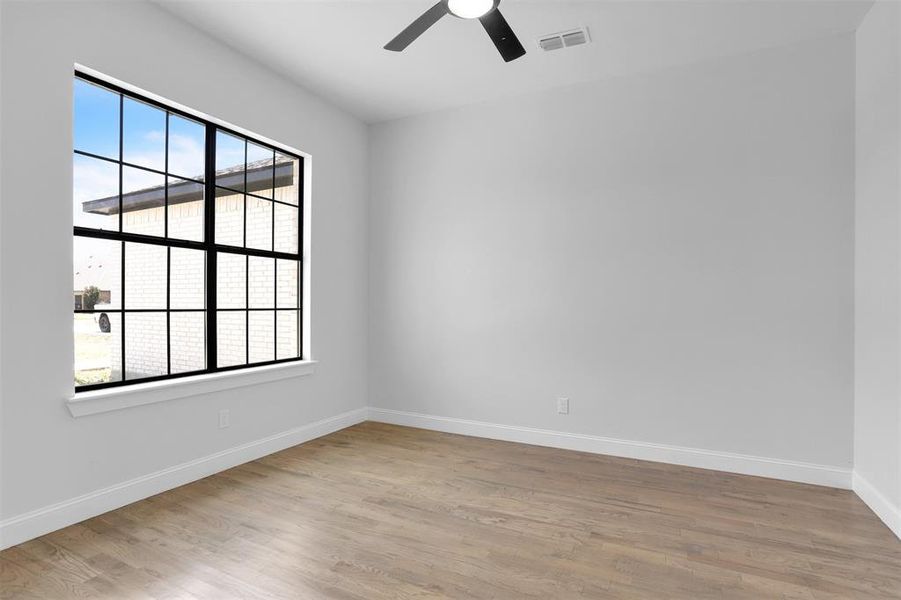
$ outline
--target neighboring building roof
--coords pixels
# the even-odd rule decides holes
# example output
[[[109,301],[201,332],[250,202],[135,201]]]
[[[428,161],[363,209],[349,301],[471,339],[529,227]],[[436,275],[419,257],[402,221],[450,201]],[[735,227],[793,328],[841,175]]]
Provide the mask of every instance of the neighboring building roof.
[[[165,186],[161,185],[130,192],[122,195],[123,212],[127,212],[163,206],[166,200]],[[246,192],[253,193],[273,186],[273,159],[266,159],[247,164],[246,177]],[[172,205],[199,200],[203,198],[205,184],[201,182],[180,179],[168,186],[168,204]],[[216,176],[216,185],[231,189],[227,190],[217,188],[216,195],[221,196],[244,191],[245,179],[245,172],[242,165],[217,171]],[[119,214],[119,195],[82,202],[84,212],[107,215]],[[291,185],[294,179],[294,159],[287,160],[275,161],[274,170],[274,187],[281,187]]]

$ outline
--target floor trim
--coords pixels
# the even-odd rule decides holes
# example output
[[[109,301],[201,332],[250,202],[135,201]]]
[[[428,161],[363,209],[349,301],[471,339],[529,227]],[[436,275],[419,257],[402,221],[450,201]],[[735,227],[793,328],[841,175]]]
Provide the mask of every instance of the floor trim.
[[[0,550],[213,474],[368,420],[472,436],[709,469],[854,490],[869,507],[901,538],[901,512],[860,475],[844,468],[746,455],[501,424],[369,407],[347,412],[96,491],[0,522]]]
[[[853,471],[852,489],[856,494],[886,525],[901,541],[901,508],[895,505],[875,487],[858,472]]]
[[[315,422],[143,476],[12,518],[0,522],[0,549],[4,549],[115,509],[216,473],[365,421],[367,417],[367,408],[360,408]]]
[[[732,453],[627,440],[470,420],[370,407],[368,420],[451,433],[622,457],[674,464],[846,489],[851,489],[852,469]]]

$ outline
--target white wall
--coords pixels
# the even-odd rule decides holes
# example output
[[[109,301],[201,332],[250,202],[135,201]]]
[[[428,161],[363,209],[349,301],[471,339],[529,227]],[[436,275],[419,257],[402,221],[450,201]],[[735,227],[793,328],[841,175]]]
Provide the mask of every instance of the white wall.
[[[366,127],[154,7],[143,3],[2,3],[0,227],[2,398],[0,521],[366,405],[368,351],[371,404],[377,407],[849,468],[852,456],[854,97],[854,38],[842,36],[657,73],[590,84],[382,124],[371,128],[369,176]],[[76,62],[313,154],[313,344],[320,368],[313,376],[73,419],[63,404],[71,391],[71,74]],[[901,485],[883,451],[901,447],[886,387],[892,365],[873,358],[874,378],[858,382],[856,468],[889,495]],[[878,187],[872,209],[886,211],[858,224],[858,254],[867,221],[894,251],[866,263],[860,275],[889,273],[900,232],[885,224],[899,207],[879,201],[891,187]],[[874,24],[875,8],[858,37],[858,82],[878,79],[886,33]],[[898,339],[880,339],[875,328],[901,321],[891,310],[872,319],[873,342],[897,350]],[[874,186],[891,186],[888,163],[874,161]],[[570,396],[572,414],[555,415],[554,396]],[[232,427],[219,431],[216,416],[221,408],[231,409]],[[858,149],[879,145],[865,127],[858,130]],[[894,100],[882,91],[873,100],[874,111],[887,111]],[[868,327],[866,315],[857,326],[858,346]],[[867,182],[858,160],[858,194]],[[861,70],[861,51],[875,56]],[[859,347],[857,369],[869,360]],[[873,389],[873,406],[860,394]],[[40,233],[22,224],[42,223]]]
[[[46,506],[366,405],[366,311],[367,127],[188,26],[157,7],[144,3],[2,2],[2,187],[0,267],[3,273],[0,321],[2,328],[2,488],[0,518],[7,520]],[[76,62],[313,155],[312,191],[312,344],[319,366],[315,375],[74,419],[64,404],[72,389],[72,106],[72,70]],[[218,430],[217,412],[223,407],[231,410],[231,428]]]
[[[370,276],[370,403],[381,408],[849,468],[852,463],[854,36],[844,35],[722,60],[399,120],[373,127],[371,139]],[[571,415],[556,415],[554,397],[569,396]]]
[[[901,32],[901,6],[896,2],[878,2],[865,17],[856,34],[856,157],[855,364],[854,467],[860,494],[901,537]]]

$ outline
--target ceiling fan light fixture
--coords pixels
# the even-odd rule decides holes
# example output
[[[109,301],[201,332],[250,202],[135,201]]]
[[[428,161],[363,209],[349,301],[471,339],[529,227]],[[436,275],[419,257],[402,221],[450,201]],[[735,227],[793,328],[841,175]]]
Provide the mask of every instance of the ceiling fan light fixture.
[[[494,8],[495,4],[494,0],[447,0],[447,6],[449,11],[456,16],[465,19],[471,19],[478,18],[488,13]]]
[[[516,35],[498,8],[499,0],[439,0],[421,15],[383,47],[387,50],[400,53],[431,27],[448,14],[464,19],[478,19],[504,61],[509,62],[523,56],[526,52]]]

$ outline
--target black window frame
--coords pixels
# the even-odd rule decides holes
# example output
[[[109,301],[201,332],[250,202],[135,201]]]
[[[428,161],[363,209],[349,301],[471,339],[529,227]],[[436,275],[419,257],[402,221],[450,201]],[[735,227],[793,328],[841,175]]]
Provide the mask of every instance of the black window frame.
[[[76,69],[73,74],[75,78],[119,94],[119,160],[72,148],[74,154],[119,165],[119,189],[118,232],[73,225],[73,238],[82,237],[121,242],[120,308],[107,310],[74,309],[75,314],[119,313],[120,317],[121,380],[75,386],[76,393],[102,389],[287,363],[304,361],[303,326],[305,308],[303,303],[305,179],[307,164],[305,156],[154,99]],[[168,173],[168,115],[166,121],[166,166],[162,171],[123,161],[123,105],[126,97],[204,125],[205,143],[204,178],[202,182]],[[263,250],[247,247],[246,198],[256,196],[246,189],[246,150],[249,143],[273,150],[273,157],[280,155],[297,160],[297,181],[298,197],[295,205],[271,198],[255,197],[272,202],[272,250]],[[125,243],[148,244],[167,247],[166,309],[127,309],[125,305]],[[162,175],[166,183],[164,198],[164,233],[162,237],[124,231],[122,172],[127,167]],[[128,313],[166,313],[166,350],[167,374],[127,379],[125,333]],[[170,176],[204,185],[204,236],[202,242],[169,238],[169,212],[168,183]],[[205,314],[205,369],[171,374],[170,317],[173,312],[196,312]],[[203,251],[205,255],[205,307],[194,309],[172,309],[169,300],[171,288],[171,247]],[[215,233],[217,189],[245,194],[244,247],[215,243]],[[217,304],[217,256],[220,252],[245,256],[245,308],[219,308]],[[216,159],[216,143],[217,131],[245,140],[245,181],[243,190],[217,186]],[[245,364],[217,366],[217,314],[231,311],[245,313]],[[274,304],[272,308],[251,308],[248,290],[250,276],[249,259],[253,256],[273,259]],[[250,363],[250,314],[255,311],[272,312],[276,321],[273,325],[273,360]],[[275,251],[275,210],[277,203],[296,208],[298,212],[297,253]],[[278,259],[297,262],[297,308],[280,308],[278,304]],[[277,312],[297,312],[297,357],[278,359],[278,345]],[[276,163],[273,158],[273,184],[274,188]]]

